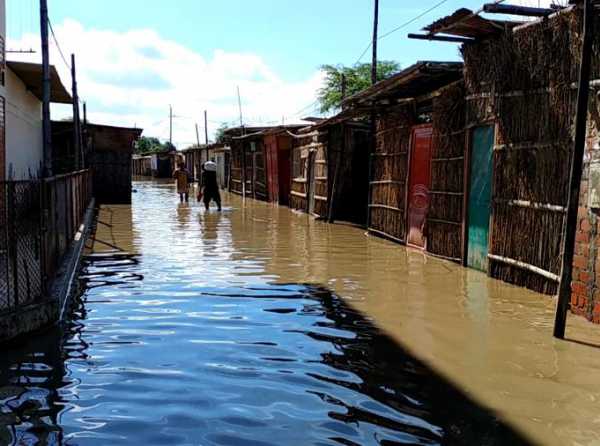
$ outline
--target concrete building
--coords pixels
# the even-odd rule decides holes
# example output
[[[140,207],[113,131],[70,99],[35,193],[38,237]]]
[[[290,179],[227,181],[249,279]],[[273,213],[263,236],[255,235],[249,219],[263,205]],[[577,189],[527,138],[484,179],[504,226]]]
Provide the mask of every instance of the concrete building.
[[[42,123],[42,66],[38,64],[6,61],[6,13],[5,0],[0,0],[0,180],[19,180],[37,178],[41,174],[43,158]],[[52,90],[51,101],[55,103],[64,103],[69,105],[72,101],[70,95],[62,84],[55,68],[51,67]]]

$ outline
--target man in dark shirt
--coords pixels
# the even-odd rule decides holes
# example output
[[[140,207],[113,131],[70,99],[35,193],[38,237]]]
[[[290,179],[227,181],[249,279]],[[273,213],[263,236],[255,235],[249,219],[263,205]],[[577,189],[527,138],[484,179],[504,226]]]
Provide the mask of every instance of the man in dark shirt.
[[[210,201],[214,200],[217,205],[219,211],[221,211],[221,199],[219,191],[219,187],[217,181],[217,165],[212,160],[206,162],[202,167],[202,177],[203,199],[206,210],[209,210]]]

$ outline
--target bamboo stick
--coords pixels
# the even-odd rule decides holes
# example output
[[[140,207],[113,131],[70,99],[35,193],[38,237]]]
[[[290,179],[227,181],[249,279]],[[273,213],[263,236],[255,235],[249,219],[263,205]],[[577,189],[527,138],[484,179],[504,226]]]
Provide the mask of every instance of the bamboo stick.
[[[488,258],[491,260],[506,264],[535,273],[555,282],[560,282],[560,277],[556,274],[552,273],[530,264],[520,261],[513,259],[492,254],[488,254]]]

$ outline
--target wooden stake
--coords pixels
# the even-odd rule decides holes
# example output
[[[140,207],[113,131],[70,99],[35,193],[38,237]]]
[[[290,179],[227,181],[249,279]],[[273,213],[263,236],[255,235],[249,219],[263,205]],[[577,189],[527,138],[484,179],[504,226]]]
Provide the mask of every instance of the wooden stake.
[[[379,0],[374,0],[374,20],[373,31],[372,52],[372,56],[371,79],[373,85],[377,82],[377,52],[378,30],[379,4]]]
[[[571,164],[569,188],[570,192],[568,199],[564,236],[563,261],[554,329],[554,336],[563,340],[565,334],[567,314],[569,307],[571,292],[572,272],[576,231],[578,220],[578,211],[583,162],[586,141],[591,57],[594,18],[591,0],[584,0],[584,9],[583,42],[581,56],[575,125],[575,134],[574,147]]]
[[[75,159],[75,170],[79,170],[83,167],[81,162],[82,158],[81,131],[80,126],[81,126],[79,114],[79,104],[76,75],[76,68],[75,55],[71,53],[71,65],[72,87],[73,113],[73,135],[74,139],[73,144],[73,148]]]
[[[207,146],[209,142],[208,139],[207,116],[207,110],[205,110],[204,113],[204,121],[205,139],[205,143]]]

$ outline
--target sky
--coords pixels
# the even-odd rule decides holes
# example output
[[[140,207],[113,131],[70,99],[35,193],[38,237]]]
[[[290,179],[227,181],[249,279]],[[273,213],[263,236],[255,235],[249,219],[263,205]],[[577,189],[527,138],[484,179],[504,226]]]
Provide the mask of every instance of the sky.
[[[318,115],[316,96],[324,76],[319,67],[324,64],[352,64],[370,61],[370,50],[365,52],[372,35],[373,0],[304,0],[300,2],[288,0],[170,0],[48,0],[50,18],[56,39],[51,38],[51,63],[56,66],[65,85],[70,89],[70,54],[75,53],[80,98],[86,101],[90,122],[144,128],[144,135],[169,140],[169,106],[173,106],[173,141],[179,149],[196,143],[195,125],[199,124],[200,142],[204,142],[204,109],[208,114],[209,140],[222,122],[232,126],[239,124],[238,87],[240,92],[244,125],[261,125],[300,122],[302,117]],[[460,60],[458,45],[410,40],[406,35],[461,7],[477,10],[484,1],[466,0],[380,0],[380,35],[409,22],[406,26],[378,42],[379,59],[395,60],[404,68],[419,60]],[[8,60],[40,61],[39,0],[7,0],[7,50],[35,49],[35,54],[8,53]],[[53,106],[53,120],[72,116],[68,106]],[[548,4],[551,0],[514,0],[506,2],[533,6]],[[67,60],[63,61],[59,47]]]

